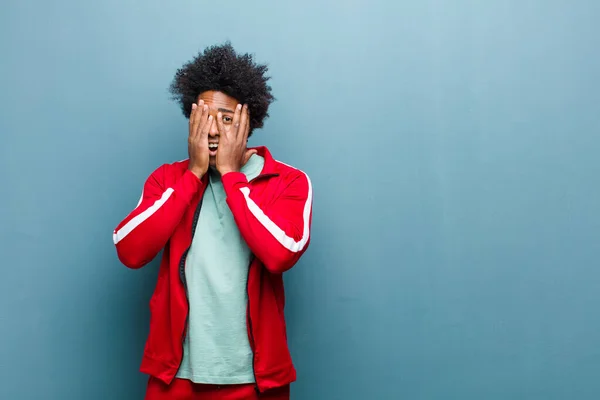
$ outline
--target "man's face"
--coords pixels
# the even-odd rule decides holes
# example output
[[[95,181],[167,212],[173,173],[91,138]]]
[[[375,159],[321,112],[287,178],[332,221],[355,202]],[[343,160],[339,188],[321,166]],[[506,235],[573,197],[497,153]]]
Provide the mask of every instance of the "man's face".
[[[212,126],[210,128],[208,140],[209,144],[209,152],[210,156],[209,163],[212,167],[216,166],[216,157],[219,139],[219,132],[217,126],[217,115],[220,111],[222,115],[223,126],[226,130],[230,129],[233,119],[234,112],[236,107],[239,102],[234,98],[224,93],[217,91],[207,91],[200,94],[197,99],[197,104],[201,99],[209,108],[209,114],[213,116]]]

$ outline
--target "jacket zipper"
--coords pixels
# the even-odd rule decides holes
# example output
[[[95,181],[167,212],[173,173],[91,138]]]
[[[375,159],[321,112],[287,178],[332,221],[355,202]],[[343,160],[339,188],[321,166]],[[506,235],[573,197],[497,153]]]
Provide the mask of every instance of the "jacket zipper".
[[[184,287],[186,299],[188,307],[188,313],[187,313],[181,340],[182,354],[178,369],[179,370],[183,361],[184,343],[186,335],[189,316],[189,310],[190,306],[186,279],[185,276],[185,262],[193,240],[205,191],[204,191],[196,209],[192,226],[192,239],[188,248],[184,252],[180,260],[179,269],[180,278]],[[250,340],[254,343],[254,339],[250,309],[249,283],[250,269],[255,256],[251,256],[247,277],[246,288],[248,307],[248,320],[250,336]],[[258,393],[260,392],[255,372],[255,350],[252,348],[252,371],[255,383],[255,388]],[[249,183],[259,179],[277,176],[280,174],[274,173],[262,174],[255,177],[249,181]],[[255,343],[253,347],[255,348]]]
[[[191,247],[195,233],[197,223],[199,218],[199,214],[202,206],[202,201],[204,196],[205,190],[200,199],[195,211],[194,216],[191,235],[192,238],[188,247],[184,252],[180,260],[179,267],[179,273],[180,279],[184,287],[186,300],[188,308],[188,312],[187,312],[182,335],[181,340],[182,355],[177,371],[178,372],[180,368],[183,361],[184,350],[184,342],[186,337],[189,318],[190,305],[189,300],[187,284],[187,281],[185,277],[185,266],[187,255]]]
[[[249,282],[250,274],[250,270],[252,266],[255,257],[253,254],[250,259],[248,270],[246,286],[246,290],[248,307],[248,330],[250,334],[250,339],[253,344],[251,349],[252,351],[252,371],[255,383],[255,388],[256,392],[260,394],[260,390],[258,385],[258,381],[256,377],[255,368],[255,354],[256,344],[254,338],[250,308]],[[268,174],[261,174],[251,179],[249,183],[253,182],[256,180],[277,176],[280,174],[274,173],[270,173]]]
[[[250,340],[252,344],[251,348],[252,352],[252,371],[254,379],[255,385],[255,390],[260,394],[260,390],[258,384],[255,372],[255,353],[256,345],[254,341],[253,329],[252,324],[250,303],[249,286],[250,272],[254,259],[254,255],[252,255],[250,259],[250,263],[248,269],[246,287],[247,301],[248,305],[247,309],[248,316],[247,314],[248,324],[248,330],[250,334]]]

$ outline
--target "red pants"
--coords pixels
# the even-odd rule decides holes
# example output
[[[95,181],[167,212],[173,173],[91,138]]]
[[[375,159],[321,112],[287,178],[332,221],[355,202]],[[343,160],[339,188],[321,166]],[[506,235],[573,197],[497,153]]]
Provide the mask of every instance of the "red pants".
[[[170,386],[155,378],[151,377],[148,382],[147,390],[145,400],[290,400],[290,389],[289,384],[283,387],[258,394],[253,384],[231,385],[213,385],[197,384],[185,379],[174,379]]]

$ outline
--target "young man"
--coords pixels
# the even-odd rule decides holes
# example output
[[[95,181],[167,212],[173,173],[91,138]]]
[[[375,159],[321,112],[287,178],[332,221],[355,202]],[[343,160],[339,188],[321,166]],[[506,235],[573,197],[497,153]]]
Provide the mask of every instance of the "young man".
[[[228,43],[208,48],[177,71],[170,89],[189,121],[188,160],[160,166],[147,178],[139,204],[115,229],[113,236],[119,258],[128,268],[141,268],[164,249],[155,290],[150,301],[151,316],[149,333],[140,370],[150,375],[146,395],[147,400],[182,399],[289,399],[289,385],[297,378],[287,345],[284,306],[285,301],[282,274],[296,264],[309,245],[312,201],[312,188],[308,176],[301,171],[275,160],[265,147],[247,148],[247,139],[254,129],[262,127],[273,98],[266,74],[268,67],[254,63],[251,54],[240,55]]]

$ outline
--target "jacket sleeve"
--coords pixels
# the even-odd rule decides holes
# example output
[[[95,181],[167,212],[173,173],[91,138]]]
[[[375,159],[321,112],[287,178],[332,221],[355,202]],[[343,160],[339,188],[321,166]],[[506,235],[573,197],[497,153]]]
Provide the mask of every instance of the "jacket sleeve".
[[[118,225],[113,233],[113,239],[119,259],[124,265],[130,268],[140,268],[149,263],[167,243],[191,202],[194,195],[200,188],[202,183],[193,173],[188,170],[172,185],[167,187],[164,185],[165,169],[169,166],[163,165],[151,174],[145,183],[140,201],[134,210],[122,221]]]
[[[248,182],[244,174],[237,172],[225,174],[222,179],[227,198],[227,202],[242,236],[252,252],[265,266],[272,273],[282,273],[293,267],[308,247],[310,240],[310,229],[312,217],[312,187],[309,177],[301,171],[291,179],[277,199],[262,208],[257,204],[264,204],[260,198],[260,194],[253,190],[253,185]]]

